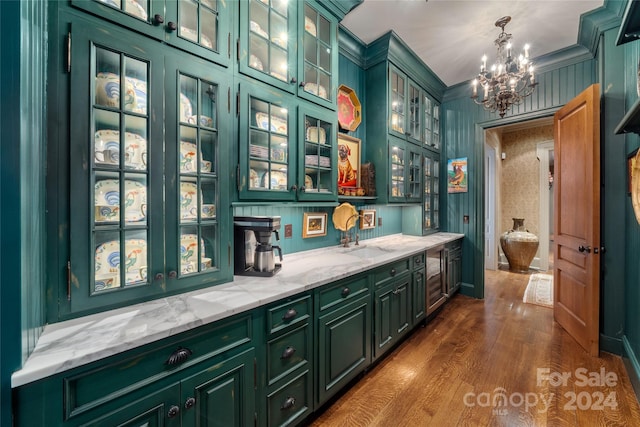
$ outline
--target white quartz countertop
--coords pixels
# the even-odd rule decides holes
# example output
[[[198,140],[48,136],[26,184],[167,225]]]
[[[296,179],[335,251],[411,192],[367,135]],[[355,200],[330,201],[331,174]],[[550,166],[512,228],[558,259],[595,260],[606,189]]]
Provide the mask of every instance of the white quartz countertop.
[[[208,288],[150,301],[62,322],[46,325],[36,347],[22,369],[12,374],[12,387],[16,387],[162,339],[314,288],[376,267],[442,244],[462,238],[464,234],[448,233],[438,233],[422,237],[399,234],[361,241],[359,247],[351,243],[349,249],[336,246],[284,255],[281,271],[272,277],[234,276],[234,281]]]

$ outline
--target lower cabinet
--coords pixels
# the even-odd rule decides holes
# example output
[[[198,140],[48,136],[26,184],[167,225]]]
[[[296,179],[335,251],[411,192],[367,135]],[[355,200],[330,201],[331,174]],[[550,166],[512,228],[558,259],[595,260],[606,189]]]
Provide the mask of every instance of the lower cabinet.
[[[412,291],[411,295],[412,313],[412,326],[414,326],[421,322],[426,316],[426,294],[425,259],[426,257],[424,252],[412,256]]]
[[[376,280],[374,287],[374,345],[373,360],[376,360],[394,346],[402,336],[409,332],[412,321],[411,288],[412,282],[410,271],[410,258],[384,267],[375,274]]]
[[[446,293],[449,298],[460,288],[462,281],[462,250],[461,243],[459,240],[447,244],[446,249],[447,270],[446,275],[446,282],[447,286]]]
[[[317,398],[318,407],[326,401],[368,366],[371,362],[371,322],[372,318],[368,276],[341,282],[318,290],[316,297],[316,307],[318,307],[317,334],[317,363],[318,367]]]

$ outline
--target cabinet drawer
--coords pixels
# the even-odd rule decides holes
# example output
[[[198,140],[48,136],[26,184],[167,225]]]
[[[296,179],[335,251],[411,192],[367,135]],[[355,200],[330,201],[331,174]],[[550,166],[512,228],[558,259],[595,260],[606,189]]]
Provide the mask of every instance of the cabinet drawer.
[[[65,417],[70,418],[106,403],[126,393],[148,384],[150,378],[158,379],[170,374],[178,369],[184,368],[216,355],[235,348],[252,340],[252,317],[248,315],[230,321],[203,327],[197,330],[180,335],[175,339],[147,345],[137,351],[107,359],[103,362],[97,362],[98,367],[64,378]],[[170,361],[172,355],[175,360]]]
[[[412,259],[412,268],[413,270],[417,270],[424,267],[425,263],[425,254],[423,251],[422,253],[416,254],[411,257]]]
[[[267,396],[268,402],[268,426],[295,425],[310,413],[312,403],[310,381],[310,371],[306,370],[300,375],[273,392]]]
[[[311,305],[312,301],[309,295],[299,298],[289,299],[282,303],[276,303],[279,304],[267,310],[267,324],[268,332],[271,334],[275,333],[294,324],[306,321],[309,318],[312,311]]]
[[[411,258],[408,258],[389,264],[376,270],[375,275],[375,280],[376,288],[384,285],[389,282],[394,280],[399,276],[410,271]]]
[[[310,352],[311,328],[308,322],[300,327],[268,342],[267,345],[267,366],[268,370],[267,375],[269,385],[277,381],[300,366],[309,363]]]
[[[343,281],[336,284],[323,287],[318,291],[319,305],[320,312],[352,301],[364,294],[368,293],[369,289],[369,283],[367,275],[353,280]]]

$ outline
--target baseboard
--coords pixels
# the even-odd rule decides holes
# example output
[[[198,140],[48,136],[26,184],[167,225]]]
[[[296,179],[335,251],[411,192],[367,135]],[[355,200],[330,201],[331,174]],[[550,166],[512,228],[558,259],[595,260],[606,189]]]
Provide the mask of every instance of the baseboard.
[[[623,335],[622,340],[624,346],[624,350],[623,361],[633,387],[637,399],[640,401],[640,365],[636,356],[632,348],[625,335],[624,337]]]
[[[462,282],[459,290],[460,294],[471,297],[475,298],[475,285],[463,282]]]
[[[600,342],[600,350],[622,356],[624,355],[625,351],[622,339],[609,336],[608,335],[600,334],[599,338]]]

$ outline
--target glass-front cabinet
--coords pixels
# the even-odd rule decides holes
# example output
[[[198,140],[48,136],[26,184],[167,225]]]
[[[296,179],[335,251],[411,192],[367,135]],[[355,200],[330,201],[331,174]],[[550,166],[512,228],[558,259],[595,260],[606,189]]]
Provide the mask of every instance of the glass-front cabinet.
[[[403,73],[390,64],[389,69],[389,131],[391,134],[415,143],[420,144],[423,139],[423,102],[422,91],[418,85],[412,81]]]
[[[333,166],[335,157],[336,147],[334,140],[336,132],[336,120],[331,112],[311,105],[297,105],[291,99],[284,97],[275,89],[241,83],[239,97],[239,124],[240,134],[238,187],[240,198],[247,200],[336,200],[337,175]]]
[[[440,108],[438,103],[426,94],[423,95],[424,107],[424,136],[423,141],[425,146],[436,150],[440,150]]]
[[[232,26],[234,2],[217,0],[70,0],[73,6],[100,16],[106,19],[167,43],[171,45],[216,62],[225,66],[229,65],[231,52]]]
[[[67,276],[62,278],[60,316],[104,309],[213,284],[231,277],[226,250],[221,249],[229,240],[228,232],[229,212],[215,208],[228,205],[228,192],[219,182],[219,177],[228,175],[227,162],[221,160],[221,155],[228,153],[230,137],[228,96],[229,86],[224,75],[204,60],[158,45],[150,45],[143,37],[111,28],[107,31],[100,23],[74,18],[71,27],[70,73],[62,75],[60,87],[69,87],[69,122],[60,129],[68,128],[68,141],[62,131],[58,134],[60,148],[68,145],[69,191],[60,188],[59,195],[69,197],[69,235],[60,234],[60,247],[68,247]]]
[[[337,43],[337,19],[323,10],[320,5],[312,1],[307,2],[283,0],[248,0],[240,3],[240,35],[238,47],[239,68],[240,72],[291,93],[329,108],[335,109],[337,85],[338,54]]]
[[[420,149],[397,138],[390,137],[389,144],[389,183],[390,187],[389,196],[389,201],[396,202],[414,202],[422,200],[422,157]]]
[[[423,156],[424,162],[423,168],[424,174],[424,185],[423,208],[423,233],[425,234],[431,231],[439,229],[439,155],[438,155],[426,149]]]

